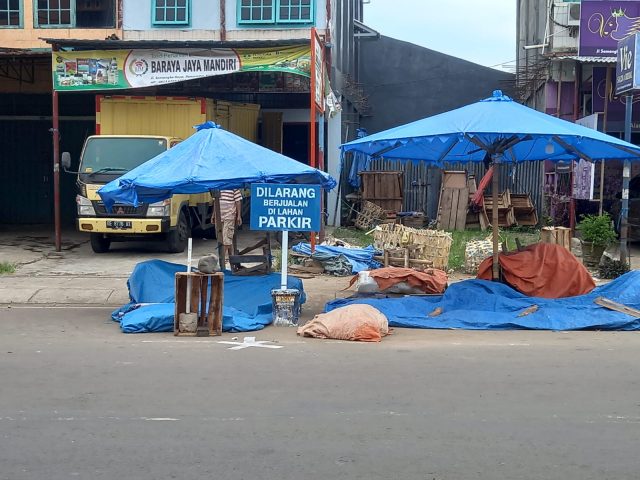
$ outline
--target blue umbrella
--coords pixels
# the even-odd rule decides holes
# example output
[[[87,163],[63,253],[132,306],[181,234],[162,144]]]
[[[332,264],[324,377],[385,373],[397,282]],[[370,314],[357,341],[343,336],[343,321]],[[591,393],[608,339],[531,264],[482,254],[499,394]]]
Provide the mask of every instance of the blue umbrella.
[[[568,161],[582,158],[589,161],[618,159],[623,160],[640,160],[640,148],[624,141],[594,130],[537,111],[517,103],[497,89],[490,98],[450,111],[371,135],[342,145],[343,152],[359,152],[369,155],[411,161],[426,161],[442,167],[447,162],[482,162],[489,156],[494,163],[548,160],[555,161]],[[498,275],[498,209],[493,207],[492,224],[493,228],[494,256],[493,275],[495,280]],[[498,176],[496,172],[493,176],[493,205],[497,205]]]
[[[287,183],[318,184],[329,190],[336,185],[335,180],[326,173],[244,139],[230,132],[224,130],[212,122],[207,122],[197,127],[196,133],[173,148],[162,153],[102,187],[97,191],[108,210],[117,202],[133,205],[161,201],[175,194],[190,194],[205,193],[210,191],[243,188],[252,183]]]

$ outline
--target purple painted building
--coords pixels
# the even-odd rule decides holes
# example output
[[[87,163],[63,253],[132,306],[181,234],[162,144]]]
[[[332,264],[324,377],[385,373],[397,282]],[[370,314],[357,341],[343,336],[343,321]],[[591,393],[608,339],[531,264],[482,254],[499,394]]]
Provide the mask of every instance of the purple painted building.
[[[519,100],[536,109],[569,121],[578,122],[620,138],[624,136],[625,99],[615,95],[617,42],[640,30],[640,1],[626,0],[590,0],[574,1],[518,0],[517,21],[517,71],[516,90]],[[550,215],[563,219],[562,223],[570,223],[570,211],[571,197],[577,198],[571,186],[574,176],[578,174],[570,165],[555,165],[546,161],[543,185],[547,210]],[[621,190],[622,178],[622,166],[610,161],[601,173],[601,165],[595,164],[593,200],[576,200],[574,219],[581,213],[599,211],[601,195],[604,210],[614,209]],[[633,104],[632,143],[640,144],[640,95],[636,95]],[[640,175],[640,165],[633,165],[632,177]]]

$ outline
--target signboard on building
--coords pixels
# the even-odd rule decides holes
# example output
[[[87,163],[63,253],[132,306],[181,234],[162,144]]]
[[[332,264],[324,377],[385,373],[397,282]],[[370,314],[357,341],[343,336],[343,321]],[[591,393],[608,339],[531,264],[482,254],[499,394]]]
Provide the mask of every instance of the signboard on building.
[[[612,0],[581,0],[579,56],[616,57],[617,43],[640,30],[640,1]]]
[[[53,81],[54,89],[60,91],[78,91],[138,88],[168,84],[188,80],[240,72],[262,71],[271,72],[287,72],[309,77],[311,73],[311,51],[309,45],[275,47],[273,48],[235,49],[226,48],[214,49],[179,48],[168,50],[154,50],[150,49],[52,52]]]
[[[320,217],[321,213],[320,206],[320,185],[303,185],[251,184],[251,205],[250,228],[254,230],[281,231],[307,231],[316,232],[320,230]]]
[[[324,112],[324,52],[323,45],[314,29],[312,36],[312,51],[313,49],[312,61],[314,66],[313,71],[313,89],[314,99],[317,108],[320,112]]]
[[[638,42],[640,38],[637,33],[622,40],[618,43],[615,90],[616,96],[639,88],[638,83],[640,80],[640,72],[637,72],[638,64],[636,57],[637,52],[640,52],[640,48],[638,48]]]

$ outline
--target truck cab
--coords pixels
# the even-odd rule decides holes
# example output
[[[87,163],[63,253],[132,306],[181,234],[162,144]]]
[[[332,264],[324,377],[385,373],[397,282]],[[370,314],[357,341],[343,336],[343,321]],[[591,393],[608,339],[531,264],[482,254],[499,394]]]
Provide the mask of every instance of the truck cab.
[[[164,201],[148,204],[142,204],[137,207],[123,204],[114,204],[111,213],[107,211],[97,191],[104,185],[179,143],[181,138],[152,135],[95,135],[87,138],[82,150],[77,176],[77,226],[79,231],[89,233],[92,250],[97,253],[108,252],[112,241],[150,240],[160,240],[166,242],[167,250],[172,253],[184,252],[193,227],[198,227],[204,230],[213,230],[210,222],[212,206],[212,198],[209,193],[192,195],[175,195]]]

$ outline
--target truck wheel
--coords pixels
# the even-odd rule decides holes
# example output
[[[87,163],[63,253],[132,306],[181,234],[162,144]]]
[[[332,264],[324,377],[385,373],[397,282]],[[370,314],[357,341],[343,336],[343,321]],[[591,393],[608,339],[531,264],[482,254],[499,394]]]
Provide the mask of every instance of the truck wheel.
[[[90,236],[90,241],[93,252],[98,253],[105,253],[110,249],[111,240],[105,237],[101,234],[96,233],[92,233]]]
[[[178,224],[175,229],[170,231],[167,235],[167,241],[168,251],[171,253],[180,253],[184,251],[187,245],[190,232],[190,228],[188,220],[183,209],[179,214]]]

